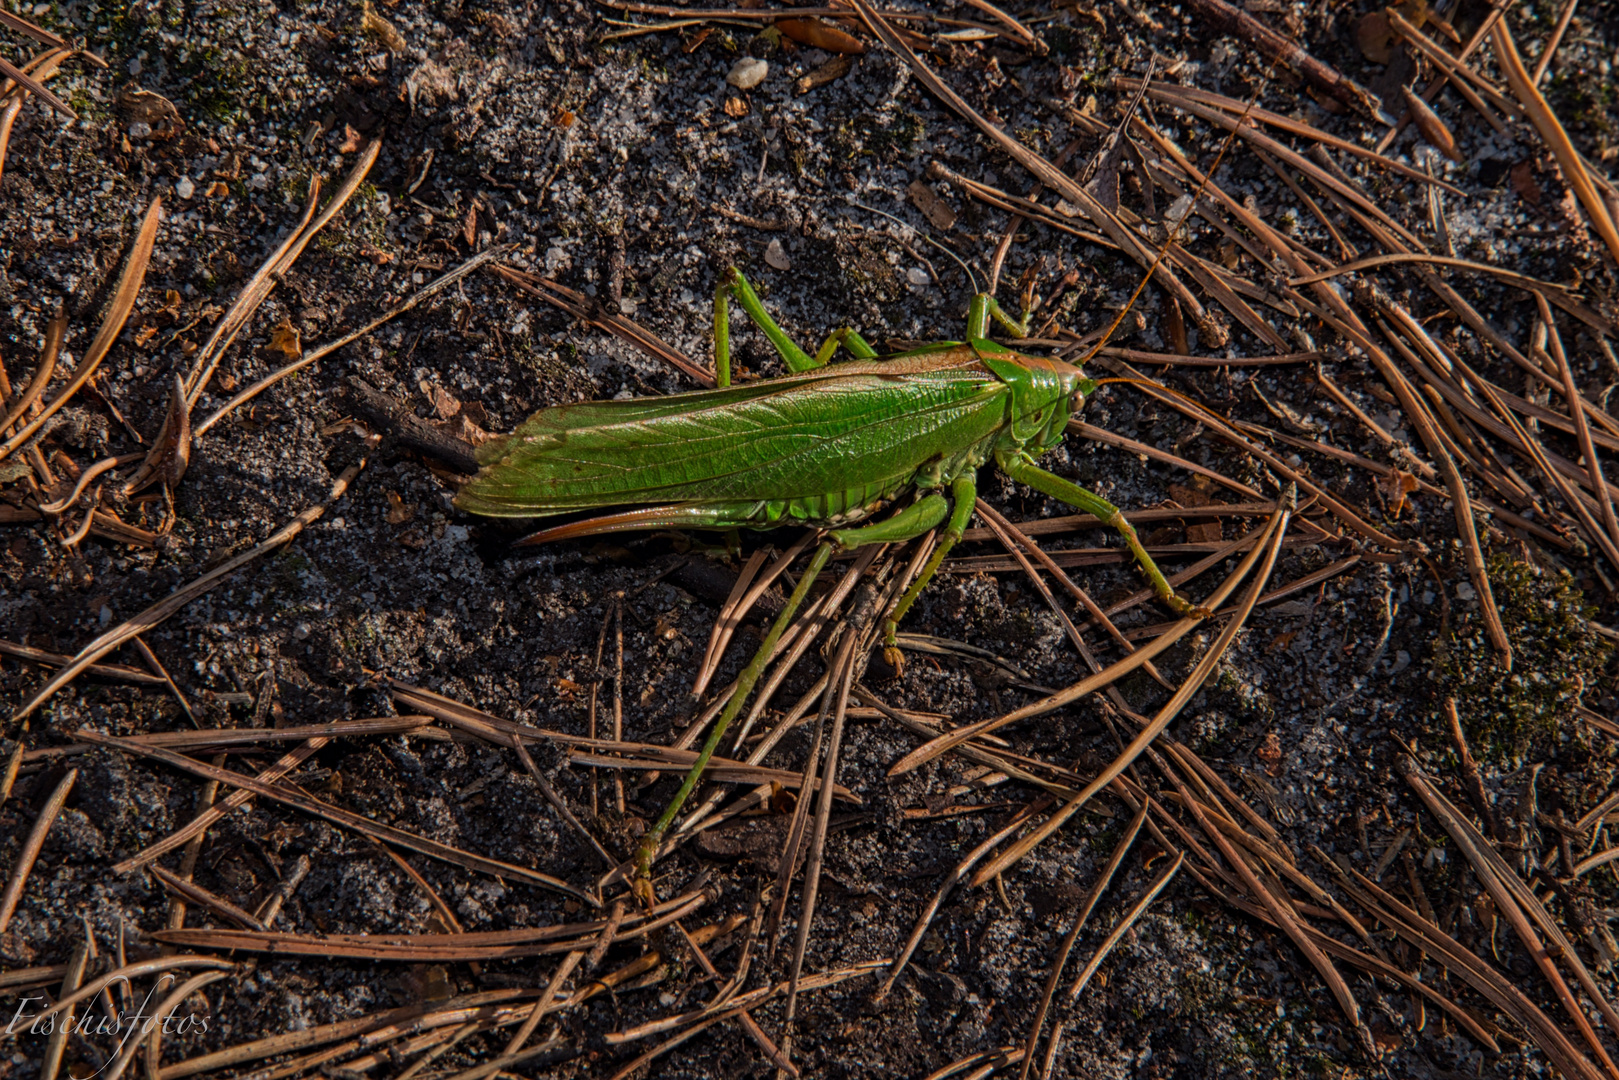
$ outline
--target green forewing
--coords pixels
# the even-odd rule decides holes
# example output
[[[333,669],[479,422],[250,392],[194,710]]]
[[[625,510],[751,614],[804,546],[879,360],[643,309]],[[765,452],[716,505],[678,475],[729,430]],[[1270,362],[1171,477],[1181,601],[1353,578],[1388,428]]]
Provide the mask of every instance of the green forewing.
[[[1007,418],[1008,391],[1004,382],[978,364],[944,365],[934,363],[843,364],[792,377],[658,399],[592,402],[548,409],[534,415],[512,434],[479,449],[480,472],[457,496],[461,508],[486,515],[527,517],[634,503],[778,500],[817,496],[875,485],[898,489],[932,461],[955,461],[970,451],[980,461]]]

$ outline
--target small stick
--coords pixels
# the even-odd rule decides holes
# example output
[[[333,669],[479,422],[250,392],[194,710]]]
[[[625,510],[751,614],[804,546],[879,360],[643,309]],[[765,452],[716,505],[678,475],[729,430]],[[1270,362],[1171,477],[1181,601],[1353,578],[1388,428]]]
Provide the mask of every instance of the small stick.
[[[1221,0],[1190,0],[1189,8],[1204,19],[1216,35],[1230,35],[1253,45],[1269,59],[1289,65],[1313,85],[1343,104],[1373,116],[1379,115],[1379,110],[1367,92],[1333,67],[1315,58],[1291,40],[1266,25],[1247,12]]]
[[[613,708],[613,741],[623,741],[623,706],[622,693],[624,650],[622,618],[625,598],[620,593],[616,598],[614,610],[615,644],[615,662]],[[613,773],[616,809],[621,820],[626,812],[625,796],[621,770]]]
[[[28,877],[41,851],[49,829],[62,809],[78,775],[77,768],[68,771],[38,814],[33,827],[19,854],[4,893],[0,898],[0,935],[5,932],[20,900]]]
[[[154,864],[147,867],[148,872],[173,894],[190,902],[204,907],[225,919],[247,929],[262,931],[266,929],[263,923],[253,915],[210,891]]]
[[[598,739],[598,706],[601,681],[601,665],[611,612],[604,612],[593,662],[593,676],[587,716],[587,736],[592,740]],[[598,785],[594,773],[592,773],[591,788],[591,811],[593,819],[600,816]]]
[[[164,666],[140,635],[133,637],[133,643],[145,662],[154,674],[162,678],[166,685],[177,701],[194,727],[201,727],[186,697],[180,690]]]
[[[1546,43],[1531,79],[1531,84],[1538,88],[1563,37],[1571,21],[1578,4],[1578,0],[1565,0],[1559,20],[1553,32]]]
[[[23,740],[19,737],[0,777],[0,807],[8,800],[12,792],[23,761],[25,750]]]
[[[194,874],[196,864],[206,834],[205,830],[198,830],[187,843],[184,851],[178,876],[183,882],[189,882]],[[168,929],[181,929],[184,925],[187,907],[184,895],[171,895],[167,921]],[[197,799],[197,811],[200,815],[212,808],[217,798],[219,784],[217,780],[210,779],[204,782]],[[214,758],[214,765],[223,766],[226,759],[222,753]]]
[[[1055,958],[1024,1049],[1025,1054],[1018,1080],[1026,1080],[1033,1060],[1040,1033],[1064,966],[1082,929],[1095,906],[1130,849],[1149,813],[1150,803],[1144,802],[1138,810],[1108,862],[1092,887],[1072,927],[1064,939]],[[1058,1039],[1060,1026],[1052,1034],[1053,1043]]]
[[[73,1012],[70,1008],[64,1015],[61,1023],[54,1026],[47,1049],[40,1066],[40,1080],[55,1080],[59,1070],[69,1035],[73,1029]],[[58,999],[66,998],[79,988],[90,956],[89,943],[81,941],[74,949],[66,967],[58,994]]]
[[[1128,913],[1118,923],[1070,987],[1068,993],[1070,997],[1076,997],[1085,987],[1112,949],[1176,875],[1185,861],[1185,851],[1178,852],[1173,862],[1158,876]]]

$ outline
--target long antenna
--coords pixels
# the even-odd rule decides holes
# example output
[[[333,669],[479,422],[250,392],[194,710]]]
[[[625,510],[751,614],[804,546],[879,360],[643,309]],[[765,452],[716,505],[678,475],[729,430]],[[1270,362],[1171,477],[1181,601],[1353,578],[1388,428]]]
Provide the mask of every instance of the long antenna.
[[[968,264],[946,246],[935,240],[925,232],[893,214],[861,203],[845,195],[843,200],[851,206],[879,215],[915,232],[922,239],[942,252],[960,266],[967,278],[970,293],[977,296],[978,290],[976,280]]]
[[[1192,216],[1205,191],[1253,110],[1257,107],[1260,95],[1270,83],[1280,58],[1273,58],[1259,85],[1222,143],[1212,164],[1202,171],[1202,175],[1184,213],[1170,227],[1166,238],[1129,298],[1092,348],[1080,362],[1081,366],[1095,357],[1107,344],[1150,282],[1155,271],[1168,254]],[[1147,89],[1145,79],[1142,89],[1143,95]],[[1124,126],[1127,130],[1130,117]]]

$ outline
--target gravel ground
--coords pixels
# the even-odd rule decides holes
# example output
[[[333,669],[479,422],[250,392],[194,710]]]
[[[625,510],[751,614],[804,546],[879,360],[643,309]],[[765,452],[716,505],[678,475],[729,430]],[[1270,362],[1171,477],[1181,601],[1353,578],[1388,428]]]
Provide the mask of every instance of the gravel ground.
[[[879,341],[957,336],[969,294],[953,265],[916,235],[931,227],[905,192],[934,163],[1021,192],[1029,179],[878,51],[808,93],[796,83],[834,57],[732,24],[603,42],[604,12],[581,4],[451,1],[377,9],[323,2],[74,2],[21,9],[106,56],[107,71],[72,62],[51,84],[81,112],[78,123],[24,108],[0,180],[0,348],[13,383],[25,383],[51,313],[70,318],[64,365],[85,350],[146,204],[162,196],[165,213],[137,314],[103,366],[105,393],[137,431],[156,431],[176,372],[253,271],[296,224],[311,176],[333,188],[371,137],[383,147],[365,186],[296,263],[229,354],[197,415],[286,362],[290,331],[307,346],[336,338],[490,243],[515,243],[512,259],[620,310],[706,363],[717,273],[735,262],[801,343],[848,324]],[[1615,716],[1613,650],[1589,627],[1619,615],[1595,559],[1551,554],[1507,527],[1487,527],[1492,577],[1518,656],[1510,677],[1494,668],[1447,502],[1418,495],[1398,514],[1368,474],[1317,457],[1303,464],[1319,482],[1395,535],[1428,544],[1432,561],[1364,561],[1326,584],[1259,611],[1175,729],[1304,854],[1312,843],[1366,871],[1413,826],[1384,884],[1423,891],[1444,925],[1546,1003],[1526,956],[1491,928],[1475,882],[1391,768],[1399,737],[1421,749],[1432,772],[1456,776],[1442,698],[1455,696],[1499,813],[1535,851],[1555,842],[1530,811],[1577,818],[1613,786],[1612,739],[1573,721],[1575,701]],[[413,454],[382,449],[319,522],[145,637],[209,727],[302,724],[389,714],[380,674],[425,686],[502,716],[569,733],[584,732],[599,634],[622,591],[623,727],[627,739],[670,740],[719,604],[663,575],[692,542],[659,534],[514,551],[513,530],[456,513],[450,483]],[[319,502],[342,469],[368,455],[340,389],[354,375],[418,409],[505,431],[545,404],[694,388],[672,368],[481,273],[273,389],[196,442],[169,536],[153,551],[92,539],[70,553],[40,524],[0,528],[0,636],[66,654]],[[1431,1015],[1420,1032],[1406,998],[1351,980],[1384,1061],[1366,1061],[1324,986],[1286,939],[1223,906],[1183,875],[1125,939],[1083,996],[1054,1006],[1068,1032],[1053,1075],[1097,1078],[1248,1075],[1540,1076],[1548,1066],[1513,1038],[1491,1055]],[[1059,938],[1123,829],[1118,806],[1099,804],[991,888],[955,894],[892,996],[874,1006],[868,976],[801,1000],[794,1048],[814,1076],[922,1076],[962,1056],[1023,1041]],[[6,866],[67,768],[79,777],[0,944],[7,969],[62,963],[88,931],[104,955],[150,956],[168,901],[157,880],[108,868],[190,820],[200,785],[162,766],[97,751],[30,761],[0,812]],[[1382,133],[1362,116],[1333,114],[1238,43],[1212,40],[1179,6],[1031,9],[1051,52],[1035,59],[994,42],[949,44],[931,59],[972,103],[1051,157],[1073,136],[1054,98],[1117,119],[1113,77],[1157,65],[1183,84],[1249,97],[1360,142]],[[916,737],[888,721],[857,719],[847,734],[841,779],[863,802],[831,835],[806,972],[892,956],[946,871],[1002,822],[1005,810],[923,819],[906,811],[1029,798],[953,758],[889,779]],[[458,742],[392,735],[328,745],[293,776],[309,792],[381,822],[590,885],[598,865],[510,752]],[[366,839],[258,801],[213,829],[195,869],[198,883],[250,911],[307,855],[310,867],[276,926],[309,934],[442,930],[425,892]],[[1612,314],[1613,268],[1578,230],[1551,158],[1525,127],[1502,136],[1446,94],[1463,161],[1434,167],[1469,193],[1444,205],[1458,254],[1569,283]],[[207,1025],[165,1040],[165,1061],[398,1005],[549,979],[553,960],[433,967],[270,959],[205,991]],[[906,626],[1011,657],[1037,685],[1066,686],[1085,671],[1037,592],[1018,573],[944,576]],[[1394,460],[1298,367],[1170,371],[1168,381],[1226,414],[1275,426],[1260,398],[1345,450]],[[561,1020],[562,1049],[516,1069],[523,1076],[607,1076],[648,1043],[609,1047],[604,1034],[698,1005],[714,989],[688,964],[654,987],[602,997]],[[1612,160],[1616,9],[1595,4],[1576,15],[1547,91],[1588,158]],[[86,677],[6,736],[33,751],[65,745],[84,724],[120,735],[190,727],[170,695]],[[1042,290],[1075,271],[1068,326],[1097,329],[1135,287],[1135,266],[1072,237],[1027,225],[1007,258],[1006,281],[1036,269]],[[773,878],[779,821],[760,817],[670,864],[664,896],[706,871],[719,893],[702,918],[749,912]],[[1084,418],[1276,493],[1274,475],[1128,388],[1108,387]],[[414,857],[466,931],[539,926],[578,917],[565,896]],[[902,680],[873,684],[893,705],[981,720],[1031,699],[985,664],[915,656]],[[620,812],[609,780],[541,746],[537,764],[608,845],[624,852],[670,795],[670,782],[629,792]],[[1072,439],[1045,462],[1132,509],[1162,504],[1187,475],[1130,453]],[[1353,6],[1249,5],[1372,88],[1398,87],[1398,72],[1362,60]],[[1092,704],[1003,731],[1017,750],[1088,773],[1117,748]],[[740,1026],[714,1026],[652,1067],[659,1076],[742,1077],[771,1070]],[[1253,157],[1234,150],[1220,181],[1278,227],[1329,251],[1309,211]],[[81,465],[134,444],[103,406],[82,398],[51,439]],[[934,181],[955,220],[944,236],[982,269],[1007,219]],[[1364,362],[1318,340],[1333,379],[1406,442],[1413,437]],[[1131,856],[1076,949],[1086,958],[1163,863]],[[1485,282],[1456,280],[1514,341],[1529,335],[1534,306]],[[1422,189],[1340,160],[1414,230],[1428,228]],[[1288,548],[1274,578],[1286,582],[1361,550],[1346,538]],[[1016,521],[1063,511],[985,470],[982,494]],[[44,683],[41,668],[0,659],[0,704],[9,714]],[[1569,341],[1578,378],[1595,394],[1619,375],[1584,335]],[[1120,344],[1164,349],[1159,300],[1150,291]],[[468,1038],[428,1069],[453,1071],[498,1054],[506,1036]],[[19,1028],[0,1073],[34,1077],[45,1040]],[[1097,568],[1082,580],[1104,603],[1140,586],[1134,570]],[[1603,868],[1570,901],[1590,912],[1619,906],[1614,876]],[[1544,40],[1558,11],[1542,3],[1512,14],[1520,42]],[[740,363],[766,375],[780,370],[762,337],[735,329]],[[1218,143],[1162,110],[1155,117],[1205,163]],[[69,1042],[76,1077],[103,1065],[111,1039]],[[1209,633],[1166,655],[1165,675],[1184,675],[1213,639]],[[741,92],[726,75],[748,54],[769,64],[761,84]],[[1148,714],[1165,695],[1143,677],[1121,687]],[[808,736],[788,738],[772,761],[799,770]],[[721,674],[735,673],[760,635],[745,627]],[[1224,355],[1263,352],[1239,329]],[[628,944],[603,959],[604,972],[635,958]],[[124,513],[154,527],[161,502]],[[136,93],[172,101],[178,123]],[[1390,153],[1417,160],[1410,131]],[[1480,360],[1515,391],[1523,378]],[[808,660],[788,693],[820,673]],[[1138,609],[1125,628],[1166,617]],[[1114,543],[1095,533],[1052,543]]]

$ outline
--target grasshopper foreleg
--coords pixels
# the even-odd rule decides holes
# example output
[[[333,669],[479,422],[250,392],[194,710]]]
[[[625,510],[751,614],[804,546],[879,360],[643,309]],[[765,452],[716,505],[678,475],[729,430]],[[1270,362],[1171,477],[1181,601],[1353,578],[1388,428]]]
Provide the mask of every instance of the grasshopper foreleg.
[[[1019,452],[997,454],[997,463],[1002,472],[1010,478],[1096,517],[1121,534],[1135,560],[1149,579],[1156,595],[1178,614],[1206,618],[1212,613],[1177,594],[1141,542],[1134,527],[1127,521],[1119,508],[1104,498],[1065,479],[1036,466]]]

